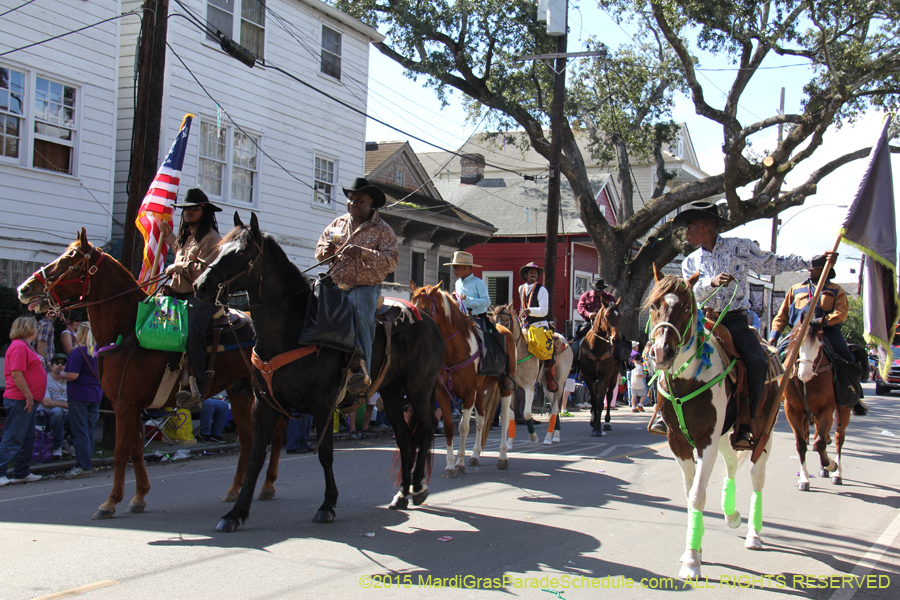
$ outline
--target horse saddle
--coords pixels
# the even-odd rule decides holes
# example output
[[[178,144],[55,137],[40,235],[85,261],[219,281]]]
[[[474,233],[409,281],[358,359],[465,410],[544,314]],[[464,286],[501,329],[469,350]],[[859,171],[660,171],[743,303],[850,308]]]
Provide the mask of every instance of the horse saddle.
[[[217,345],[216,352],[222,352],[237,349],[238,345],[245,347],[252,344],[247,343],[255,340],[256,336],[250,316],[243,312],[232,309],[226,312],[221,308],[214,314],[206,333],[207,353],[213,352],[213,347]]]
[[[416,307],[406,300],[394,298],[382,298],[380,304],[376,310],[375,315],[375,321],[377,327],[379,325],[383,326],[387,323],[391,323],[392,329],[392,333],[416,322],[422,320],[421,314]]]

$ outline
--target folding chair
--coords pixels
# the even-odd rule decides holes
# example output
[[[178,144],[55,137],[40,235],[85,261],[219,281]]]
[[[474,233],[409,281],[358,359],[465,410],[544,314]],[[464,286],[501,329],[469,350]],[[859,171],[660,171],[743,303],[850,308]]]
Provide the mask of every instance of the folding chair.
[[[151,430],[143,432],[145,440],[144,447],[148,446],[158,432],[167,442],[171,446],[175,444],[165,433],[164,428],[168,421],[174,417],[176,413],[173,411],[164,411],[157,409],[146,409],[142,411],[142,421],[150,423]]]

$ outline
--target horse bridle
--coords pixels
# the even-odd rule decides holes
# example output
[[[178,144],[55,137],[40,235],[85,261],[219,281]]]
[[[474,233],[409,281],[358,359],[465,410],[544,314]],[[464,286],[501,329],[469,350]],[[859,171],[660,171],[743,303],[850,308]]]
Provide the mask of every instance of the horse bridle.
[[[223,272],[212,263],[208,263],[202,259],[198,259],[206,268],[219,275],[224,280],[218,286],[218,290],[216,294],[215,303],[218,306],[227,306],[227,298],[223,298],[223,294],[227,294],[230,284],[242,276],[250,274],[257,263],[261,262],[263,254],[263,247],[251,238],[251,240],[257,251],[257,255],[250,260],[245,268],[230,278],[226,278]],[[262,298],[263,275],[261,271],[259,285],[259,297]]]
[[[91,245],[90,252],[85,252],[74,247],[71,251],[80,254],[81,258],[77,259],[60,275],[54,278],[48,278],[46,272],[46,265],[31,275],[44,286],[44,293],[53,311],[58,312],[63,309],[82,304],[90,291],[91,285],[91,276],[97,273],[98,268],[106,256],[103,251]],[[82,292],[76,301],[67,303],[60,298],[56,290],[56,286],[79,282],[82,284]],[[94,264],[90,266],[89,262],[95,250],[99,252],[100,256]],[[84,269],[84,274],[79,277],[65,279],[72,273]]]
[[[675,325],[667,321],[658,322],[653,328],[650,333],[650,337],[655,339],[655,333],[660,329],[669,329],[677,336],[678,340],[676,347],[676,353],[681,351],[684,346],[686,341],[691,339],[687,334],[692,330],[694,317],[698,311],[695,309],[690,311],[690,316],[683,335]],[[691,306],[695,306],[693,291],[691,291]]]

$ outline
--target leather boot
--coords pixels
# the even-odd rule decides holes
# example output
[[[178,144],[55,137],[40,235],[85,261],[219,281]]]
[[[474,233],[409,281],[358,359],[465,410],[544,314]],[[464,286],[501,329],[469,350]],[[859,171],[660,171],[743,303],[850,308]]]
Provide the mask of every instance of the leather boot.
[[[351,365],[351,371],[353,371],[348,379],[347,388],[347,392],[348,396],[365,395],[371,383],[371,381],[365,360],[360,359],[356,365]]]
[[[547,390],[552,393],[558,392],[558,385],[556,381],[556,364],[554,359],[550,364],[547,374],[546,379]]]

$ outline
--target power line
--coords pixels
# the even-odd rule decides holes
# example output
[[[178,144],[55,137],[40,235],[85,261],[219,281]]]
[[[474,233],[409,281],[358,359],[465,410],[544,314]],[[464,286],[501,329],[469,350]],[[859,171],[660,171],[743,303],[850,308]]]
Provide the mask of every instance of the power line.
[[[59,35],[17,48],[0,53],[0,57],[16,52],[44,44],[67,36],[76,33],[122,18],[128,16],[138,14],[144,9],[142,7],[134,10],[112,17],[103,20],[81,28],[69,31]]]
[[[3,17],[24,7],[34,2],[36,0],[29,0],[18,6],[8,10],[6,12],[0,13],[0,17]]]

